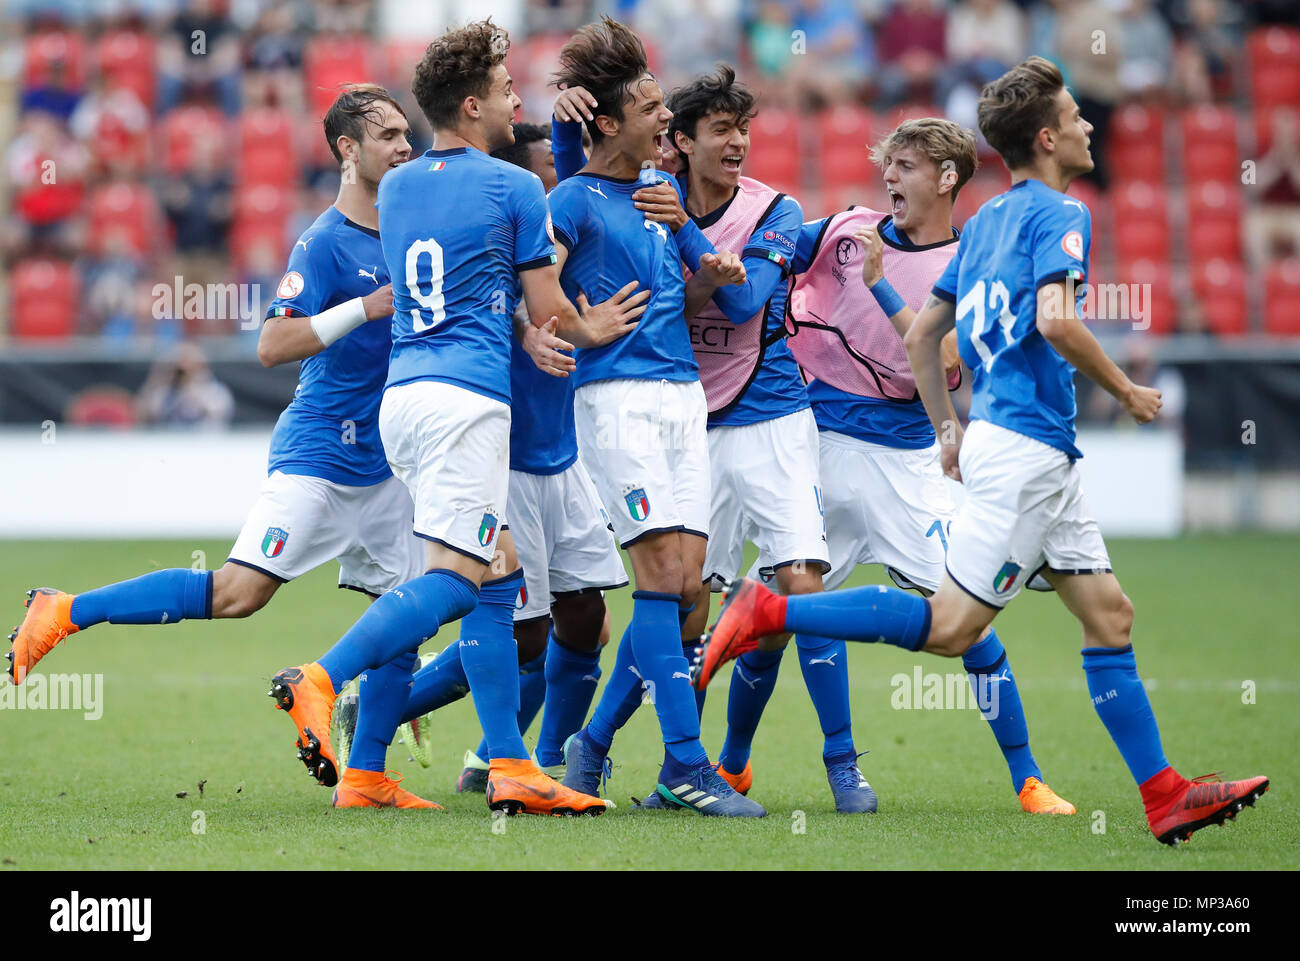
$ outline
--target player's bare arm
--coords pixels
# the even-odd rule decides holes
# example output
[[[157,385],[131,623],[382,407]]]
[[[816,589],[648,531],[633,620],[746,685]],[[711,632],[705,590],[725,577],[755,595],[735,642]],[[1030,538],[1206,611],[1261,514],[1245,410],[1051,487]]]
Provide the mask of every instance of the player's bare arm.
[[[958,456],[963,432],[949,396],[946,371],[941,355],[941,343],[955,329],[956,313],[954,305],[931,294],[916,319],[903,338],[920,397],[941,445],[941,465],[946,475],[959,482]]]
[[[392,284],[387,284],[366,295],[336,306],[311,317],[273,317],[267,320],[260,333],[257,352],[259,360],[268,368],[314,356],[362,323],[390,318],[393,312]]]
[[[747,272],[740,257],[730,251],[724,251],[718,254],[702,254],[700,261],[700,270],[694,273],[686,286],[684,316],[688,319],[693,319],[719,288],[729,284],[743,286],[747,281]]]
[[[1074,293],[1062,281],[1040,287],[1037,293],[1037,327],[1043,336],[1063,358],[1118,400],[1125,410],[1141,425],[1154,419],[1162,404],[1160,390],[1134,384],[1120,368],[1107,356],[1094,336],[1077,315]]]
[[[567,249],[557,244],[557,263],[521,272],[520,278],[529,317],[535,326],[544,327],[553,317],[557,322],[556,333],[577,348],[589,348],[602,346],[630,333],[637,325],[638,319],[645,310],[649,296],[649,290],[633,293],[638,285],[638,281],[631,281],[606,300],[594,306],[589,305],[584,294],[579,294],[577,306],[569,301],[559,284],[559,277],[567,256]]]
[[[515,335],[525,352],[540,370],[550,375],[563,378],[576,369],[576,360],[564,351],[572,352],[575,347],[557,335],[558,319],[554,317],[541,327],[532,324],[524,310],[516,311],[514,319]]]

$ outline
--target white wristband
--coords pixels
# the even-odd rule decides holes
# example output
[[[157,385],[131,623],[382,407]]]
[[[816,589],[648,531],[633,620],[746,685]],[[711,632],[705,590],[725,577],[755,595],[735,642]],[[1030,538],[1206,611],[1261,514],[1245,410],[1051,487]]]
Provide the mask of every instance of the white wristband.
[[[335,306],[310,317],[310,324],[313,331],[322,344],[327,347],[367,321],[362,297],[358,297]]]

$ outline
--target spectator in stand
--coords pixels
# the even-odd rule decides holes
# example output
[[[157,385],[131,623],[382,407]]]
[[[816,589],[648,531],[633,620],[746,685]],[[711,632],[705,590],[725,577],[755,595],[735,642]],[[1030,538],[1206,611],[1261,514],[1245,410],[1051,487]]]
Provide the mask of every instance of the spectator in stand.
[[[1093,171],[1083,177],[1104,189],[1109,182],[1107,146],[1111,115],[1124,94],[1120,74],[1125,38],[1122,21],[1103,0],[1079,0],[1061,10],[1057,41],[1063,70],[1083,118],[1094,127],[1089,137],[1091,153],[1095,165]]]
[[[795,105],[792,91],[782,80],[793,59],[792,34],[793,28],[790,10],[779,0],[762,0],[748,31],[748,50],[757,74],[750,84],[760,103],[768,107],[776,106],[791,107]]]
[[[939,102],[949,116],[971,127],[975,127],[975,103],[983,86],[1000,76],[1023,59],[1026,53],[1027,25],[1021,10],[1008,0],[961,0],[949,10],[946,32],[947,69],[941,75],[938,85]]]
[[[651,43],[657,54],[656,74],[665,92],[694,78],[704,66],[719,61],[735,64],[739,49],[740,0],[641,0],[628,15],[630,24],[643,38]],[[691,23],[691,30],[679,29],[683,23]]]
[[[885,17],[878,31],[878,48],[882,66],[880,83],[882,101],[891,105],[905,100],[926,103],[933,102],[936,95],[935,82],[944,64],[946,17],[939,0],[900,0]]]
[[[303,110],[302,68],[305,40],[297,20],[295,8],[288,0],[281,0],[261,10],[246,46],[244,79],[247,103],[273,105],[297,114]]]
[[[598,18],[593,4],[588,0],[526,0],[525,21],[527,35],[542,33],[567,33],[575,31],[579,26]],[[630,16],[633,12],[627,4],[619,4],[619,9],[611,12],[612,16],[621,18]],[[548,73],[554,68],[548,67]]]
[[[51,63],[49,76],[44,84],[24,89],[20,97],[20,112],[25,113],[34,111],[41,112],[54,116],[61,122],[66,123],[76,108],[82,93],[73,87],[66,62],[61,60]]]
[[[803,32],[787,43],[798,44],[788,65],[787,76],[794,87],[795,96],[803,110],[818,110],[833,104],[862,98],[875,72],[876,61],[874,39],[870,29],[850,0],[792,0],[792,29]]]
[[[183,0],[158,45],[158,105],[160,113],[165,113],[185,99],[186,94],[197,89],[211,92],[227,116],[235,116],[240,108],[240,38],[235,26],[226,15],[227,0]]]
[[[232,180],[223,146],[206,141],[195,143],[192,164],[183,175],[169,179],[162,191],[163,207],[174,232],[176,273],[187,283],[207,284],[227,281],[227,239],[232,213]],[[228,328],[206,333],[229,333]]]
[[[1245,221],[1245,238],[1249,260],[1256,270],[1263,269],[1271,258],[1278,254],[1300,257],[1300,137],[1297,132],[1298,122],[1296,110],[1278,108],[1273,111],[1270,123],[1272,140],[1266,154],[1259,159],[1256,165],[1254,185],[1246,187],[1247,197],[1254,202],[1247,207]]]
[[[7,179],[13,191],[9,206],[17,216],[7,220],[4,249],[11,255],[19,253],[50,253],[68,255],[74,253],[80,242],[77,219],[85,196],[85,179],[88,163],[84,149],[65,129],[59,118],[41,111],[32,111],[22,116],[18,136],[11,142],[5,164]]]
[[[1133,97],[1158,96],[1162,94],[1172,74],[1173,49],[1172,34],[1166,22],[1152,7],[1150,0],[1126,0],[1120,11],[1122,35],[1122,47],[1119,79],[1125,93]]]
[[[148,110],[133,91],[125,88],[107,89],[104,77],[96,75],[92,80],[90,91],[82,98],[70,120],[70,132],[89,149],[95,174],[141,172],[146,162],[151,117]]]
[[[1068,7],[1072,0],[1043,0],[1032,4],[1028,10],[1028,53],[1038,55],[1059,63],[1059,51],[1057,46],[1059,17]]]
[[[1190,102],[1210,102],[1231,97],[1233,93],[1233,66],[1242,56],[1241,40],[1232,26],[1237,10],[1218,0],[1185,0],[1185,26],[1178,44],[1176,70],[1179,85],[1184,98]]]
[[[369,29],[373,11],[373,0],[316,0],[312,5],[315,13],[315,26],[318,32],[342,35],[366,33]],[[476,15],[482,15],[471,3],[470,8],[474,10]]]
[[[229,389],[214,377],[200,348],[193,341],[180,344],[169,358],[156,364],[136,397],[137,414],[141,423],[158,427],[216,429],[228,426],[233,414],[233,397]]]
[[[88,335],[101,334],[120,338],[124,332],[134,334],[136,324],[137,292],[144,277],[144,263],[132,250],[124,230],[109,230],[103,239],[101,256],[84,263],[81,269],[85,312],[79,319],[79,333]]]

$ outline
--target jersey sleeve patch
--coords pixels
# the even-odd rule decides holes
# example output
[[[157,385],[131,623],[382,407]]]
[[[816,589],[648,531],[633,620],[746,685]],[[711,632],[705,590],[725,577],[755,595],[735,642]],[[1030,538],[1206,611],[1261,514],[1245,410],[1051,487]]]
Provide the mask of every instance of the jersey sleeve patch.
[[[1071,230],[1064,235],[1061,240],[1061,245],[1066,254],[1082,262],[1084,255],[1084,243],[1082,234],[1076,230]]]
[[[291,270],[283,276],[277,289],[277,297],[284,299],[293,299],[300,295],[305,289],[305,282],[302,275],[297,270]]]

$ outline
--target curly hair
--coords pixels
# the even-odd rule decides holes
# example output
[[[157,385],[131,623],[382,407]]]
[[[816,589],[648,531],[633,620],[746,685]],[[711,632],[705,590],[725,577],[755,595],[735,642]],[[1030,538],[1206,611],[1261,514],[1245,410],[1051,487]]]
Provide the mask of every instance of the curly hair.
[[[699,121],[710,114],[719,113],[736,118],[738,122],[745,122],[756,116],[755,97],[743,84],[737,84],[735,70],[730,65],[719,63],[714,73],[699,77],[690,83],[674,89],[667,99],[666,106],[674,115],[669,127],[668,141],[676,147],[676,134],[680,132],[690,139],[695,139]],[[682,163],[687,167],[689,158],[684,154],[678,154]]]
[[[499,64],[504,63],[510,44],[507,31],[491,22],[490,18],[446,33],[430,44],[416,68],[411,90],[431,126],[436,130],[455,127],[461,105],[468,96],[486,97],[490,89],[492,71]]]
[[[625,25],[603,15],[600,23],[585,24],[564,46],[559,55],[560,70],[553,77],[555,83],[566,88],[582,86],[598,101],[592,112],[594,118],[604,115],[621,122],[624,116],[623,107],[635,101],[631,87],[649,71],[645,49],[637,35]],[[602,142],[604,135],[593,120],[585,122],[594,144]]]
[[[336,161],[341,164],[343,159],[336,142],[340,136],[346,136],[360,143],[364,139],[365,123],[379,124],[383,115],[377,104],[388,103],[405,118],[405,113],[402,107],[384,87],[374,84],[351,84],[339,94],[324,118],[323,125],[328,145]]]
[[[1056,65],[1042,57],[1032,56],[984,87],[978,103],[978,125],[989,144],[1001,157],[1009,170],[1029,165],[1034,159],[1034,144],[1041,129],[1046,128],[1057,130],[1058,112],[1055,97],[1065,85],[1062,73]]]

